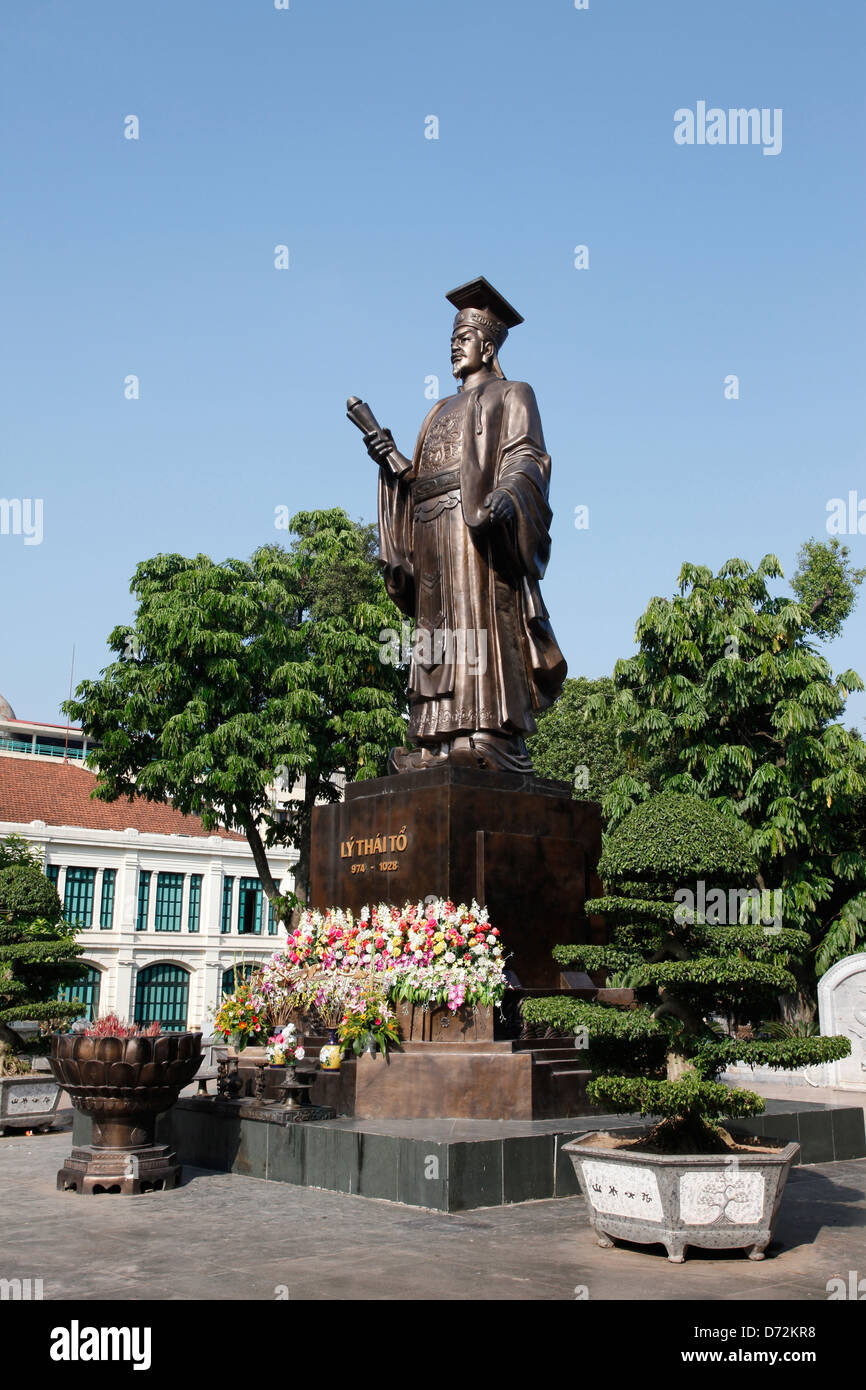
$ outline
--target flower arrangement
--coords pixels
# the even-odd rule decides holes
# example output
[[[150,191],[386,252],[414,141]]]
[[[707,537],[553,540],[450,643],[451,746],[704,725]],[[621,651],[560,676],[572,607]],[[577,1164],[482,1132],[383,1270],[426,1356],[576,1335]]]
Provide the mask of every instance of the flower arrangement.
[[[296,995],[300,1007],[313,1015],[318,1025],[329,1031],[338,1029],[347,1010],[357,991],[355,975],[319,972],[308,975],[304,985]]]
[[[294,1068],[297,1062],[305,1056],[305,1049],[298,1044],[297,1030],[294,1024],[289,1023],[279,1032],[268,1038],[267,1049],[267,1059],[270,1064],[278,1066],[290,1066]]]
[[[454,1014],[463,1006],[490,1005],[500,1002],[505,992],[504,955],[498,928],[490,926],[487,911],[474,901],[469,907],[441,899],[407,904],[399,909],[384,904],[364,909],[357,919],[349,912],[335,907],[324,912],[305,910],[295,930],[289,934],[283,956],[284,970],[305,970],[311,975],[337,977],[367,971],[380,979],[382,994],[394,1001],[406,1000],[424,1007],[443,1004]]]
[[[400,1040],[398,1026],[394,1012],[388,1004],[383,992],[368,980],[355,985],[347,1003],[345,1012],[339,1024],[339,1038],[343,1047],[350,1047],[357,1056],[374,1041],[383,1053],[391,1046],[398,1044]]]
[[[82,1030],[82,1035],[86,1037],[102,1038],[107,1037],[123,1039],[134,1037],[148,1037],[157,1036],[161,1031],[161,1025],[157,1020],[146,1025],[130,1024],[114,1013],[110,1013],[97,1018]]]
[[[262,994],[256,976],[240,981],[234,993],[224,997],[214,1014],[215,1030],[222,1033],[227,1039],[231,1038],[238,1050],[242,1050],[252,1041],[267,1031],[266,1002]]]
[[[261,998],[265,1017],[272,1032],[277,1032],[290,1021],[293,1013],[305,1007],[308,989],[307,972],[289,959],[286,954],[278,951],[250,978]]]

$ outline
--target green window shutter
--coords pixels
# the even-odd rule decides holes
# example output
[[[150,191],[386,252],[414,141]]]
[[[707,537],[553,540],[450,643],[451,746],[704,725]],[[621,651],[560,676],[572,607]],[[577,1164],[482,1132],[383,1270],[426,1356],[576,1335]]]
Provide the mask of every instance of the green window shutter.
[[[189,972],[183,967],[166,963],[159,963],[140,970],[137,974],[134,1016],[135,1023],[142,1026],[157,1020],[164,1031],[184,1031],[187,1026],[189,987]]]
[[[159,932],[170,931],[177,932],[181,931],[183,886],[183,874],[160,871],[157,876],[155,916],[155,930]]]
[[[267,928],[269,936],[278,934],[278,923],[275,906],[273,902],[269,900],[268,905],[268,924]]]
[[[112,929],[115,896],[116,870],[106,868],[103,872],[100,914],[100,929],[107,930]]]
[[[96,869],[73,867],[67,867],[64,900],[64,918],[77,928],[86,929],[92,927],[93,915],[93,904],[95,877]]]
[[[86,967],[81,975],[73,984],[60,986],[56,995],[56,999],[67,1001],[74,998],[82,1000],[84,1006],[84,1012],[82,1016],[93,1022],[98,1014],[102,972],[98,968]]]
[[[225,877],[223,883],[223,896],[222,909],[221,932],[227,935],[231,930],[233,890],[234,877]]]
[[[54,887],[57,888],[59,879],[59,865],[52,864],[45,867],[45,875]]]
[[[262,926],[262,903],[263,893],[260,881],[255,878],[241,878],[239,882],[239,909],[238,932],[242,934],[261,934]]]
[[[187,930],[191,933],[198,933],[200,929],[202,874],[192,874],[190,878],[190,888],[188,910]]]
[[[234,994],[238,986],[241,982],[249,980],[250,976],[259,968],[256,963],[248,962],[237,962],[223,972],[221,990],[221,996]]]
[[[146,931],[149,906],[151,871],[139,871],[138,906],[136,926],[136,931]]]

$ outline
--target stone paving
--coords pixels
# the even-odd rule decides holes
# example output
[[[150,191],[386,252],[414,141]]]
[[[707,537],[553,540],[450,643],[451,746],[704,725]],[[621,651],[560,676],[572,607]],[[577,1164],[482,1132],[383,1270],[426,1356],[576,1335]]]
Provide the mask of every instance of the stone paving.
[[[0,1231],[0,1278],[42,1278],[45,1299],[290,1300],[575,1300],[827,1300],[827,1280],[866,1270],[866,1159],[792,1169],[774,1244],[764,1262],[752,1262],[739,1252],[690,1252],[684,1265],[669,1265],[661,1247],[598,1248],[589,1227],[582,1198],[576,1197],[449,1215],[421,1211],[386,1202],[189,1168],[181,1189],[134,1198],[87,1198],[55,1190],[56,1172],[71,1146],[71,1112],[65,1112],[61,1131],[44,1136],[0,1138],[0,1188],[4,1193]]]

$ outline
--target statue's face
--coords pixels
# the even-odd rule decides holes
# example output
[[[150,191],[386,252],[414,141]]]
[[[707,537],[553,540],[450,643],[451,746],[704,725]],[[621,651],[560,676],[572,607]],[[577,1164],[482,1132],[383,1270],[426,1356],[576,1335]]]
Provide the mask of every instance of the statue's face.
[[[451,344],[451,356],[453,376],[463,378],[488,364],[493,354],[492,344],[485,342],[480,330],[467,326],[459,326],[452,335]]]

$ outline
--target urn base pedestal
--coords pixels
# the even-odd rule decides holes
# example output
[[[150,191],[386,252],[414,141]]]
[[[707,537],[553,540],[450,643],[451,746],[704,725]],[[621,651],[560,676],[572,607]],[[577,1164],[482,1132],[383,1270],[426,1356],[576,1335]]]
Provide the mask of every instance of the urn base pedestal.
[[[132,1151],[127,1149],[117,1150],[89,1145],[75,1147],[57,1174],[57,1188],[62,1191],[72,1190],[84,1195],[116,1194],[131,1195],[173,1188],[180,1179],[181,1166],[174,1151],[167,1144],[151,1144]]]

